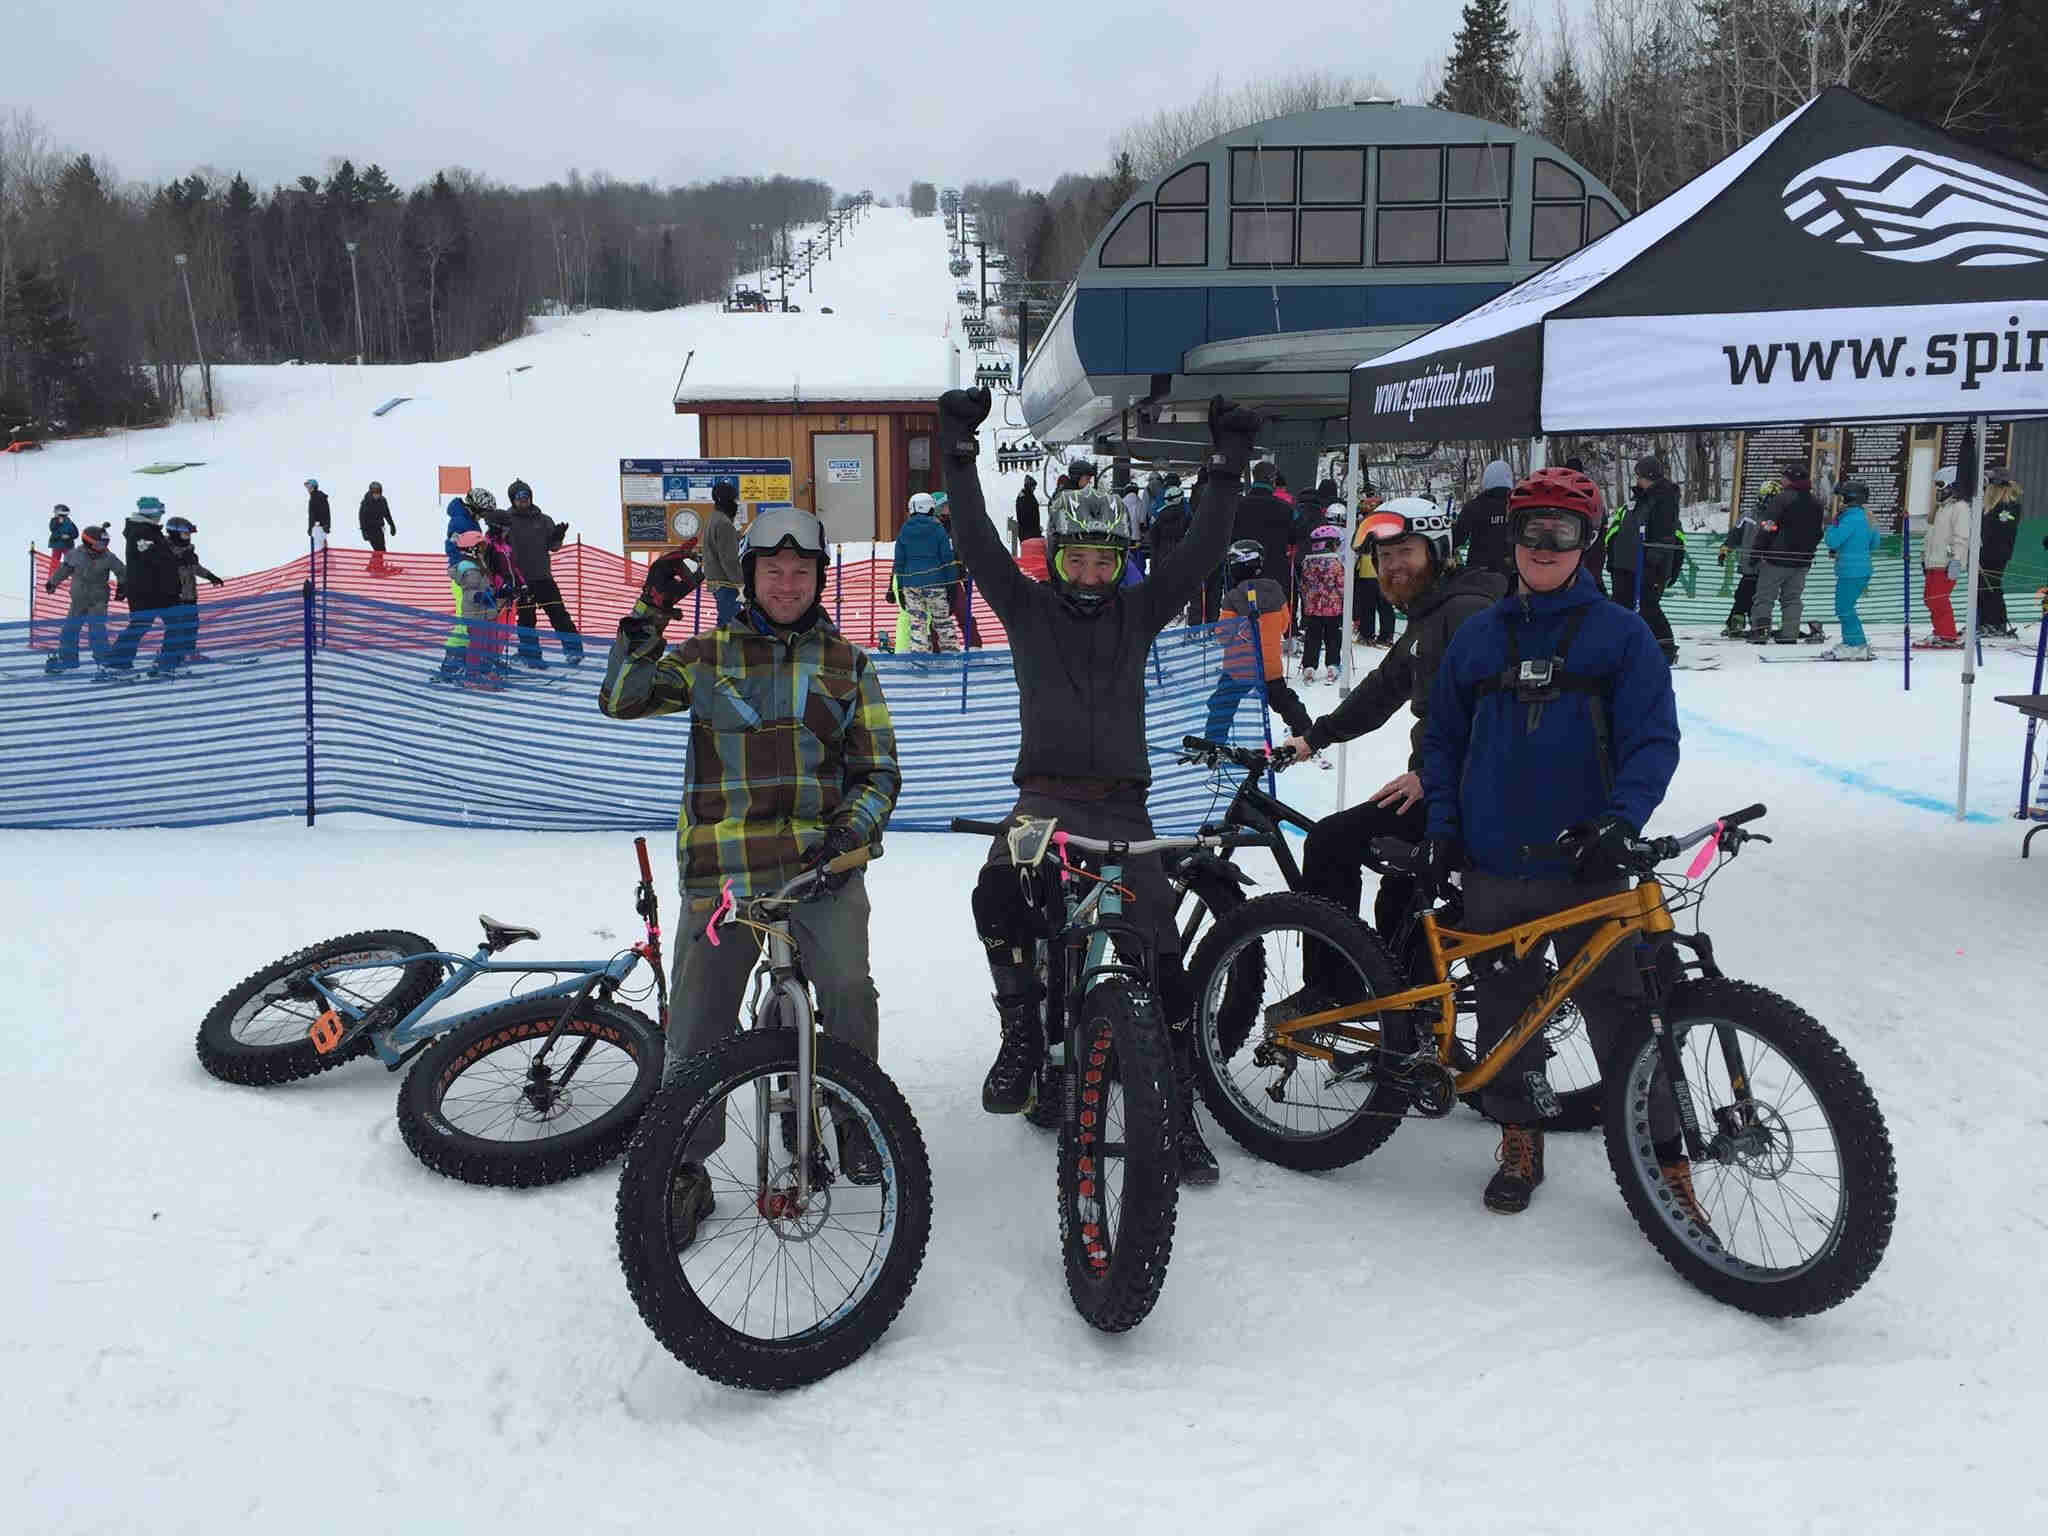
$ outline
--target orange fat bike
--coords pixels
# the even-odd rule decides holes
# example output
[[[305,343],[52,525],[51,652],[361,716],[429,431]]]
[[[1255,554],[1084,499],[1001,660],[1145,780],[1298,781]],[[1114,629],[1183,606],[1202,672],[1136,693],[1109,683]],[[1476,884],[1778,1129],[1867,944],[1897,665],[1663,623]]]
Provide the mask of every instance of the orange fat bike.
[[[1196,1078],[1205,1103],[1226,1132],[1251,1154],[1307,1171],[1349,1165],[1381,1147],[1405,1119],[1440,1119],[1495,1080],[1602,962],[1626,944],[1635,957],[1646,1004],[1601,1062],[1605,1146],[1620,1193],[1645,1236],[1683,1277],[1719,1300],[1763,1316],[1800,1316],[1843,1302],[1871,1276],[1887,1248],[1895,1213],[1896,1177],[1891,1143],[1878,1104],[1859,1070],[1827,1030],[1787,998],[1722,974],[1707,934],[1677,932],[1675,917],[1698,907],[1707,884],[1748,841],[1770,841],[1744,829],[1765,814],[1757,804],[1682,836],[1637,840],[1631,854],[1632,887],[1496,933],[1446,927],[1432,908],[1418,911],[1431,977],[1413,985],[1372,931],[1333,904],[1295,892],[1255,897],[1220,917],[1189,964],[1196,1000]],[[1523,962],[1561,933],[1590,929],[1500,1042],[1476,1060],[1457,1035],[1456,996],[1476,964]],[[1691,1179],[1675,1178],[1651,1135],[1652,1104],[1667,1094],[1674,1101]],[[1383,838],[1374,852],[1388,864],[1413,868],[1415,849]],[[1696,847],[1700,851],[1682,875],[1660,874],[1657,867]],[[1257,1026],[1237,1031],[1251,997]]]

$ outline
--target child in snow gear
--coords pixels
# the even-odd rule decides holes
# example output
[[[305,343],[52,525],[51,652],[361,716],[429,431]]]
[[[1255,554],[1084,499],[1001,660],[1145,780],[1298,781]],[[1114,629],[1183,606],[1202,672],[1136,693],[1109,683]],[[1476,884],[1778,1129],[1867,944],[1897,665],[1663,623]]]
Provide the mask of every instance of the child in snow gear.
[[[1823,532],[1823,509],[1812,494],[1807,468],[1795,461],[1784,466],[1781,491],[1764,514],[1760,532],[1769,538],[1768,545],[1760,545],[1758,582],[1750,614],[1750,643],[1797,644],[1802,638],[1800,623],[1805,581]],[[1774,606],[1782,613],[1781,625],[1773,636],[1770,627]]]
[[[667,1070],[732,1034],[758,948],[735,926],[717,946],[701,936],[705,916],[727,884],[738,899],[767,892],[852,850],[878,844],[902,782],[891,721],[878,676],[865,653],[838,633],[819,602],[828,560],[822,525],[809,511],[784,507],[761,512],[749,526],[740,559],[744,600],[732,623],[667,646],[663,633],[702,576],[680,549],[658,557],[630,614],[620,621],[599,695],[599,709],[611,719],[635,719],[689,711],[688,745],[677,837],[682,894],[695,937],[676,945]],[[792,915],[826,1032],[870,1057],[878,1057],[878,998],[869,963],[869,904],[862,874],[856,871],[802,904]],[[708,1118],[686,1150],[683,1176],[693,1197],[707,1198],[703,1167],[725,1137],[723,1115]],[[842,1157],[849,1154],[850,1122],[840,1129]]]
[[[1284,640],[1292,617],[1285,590],[1279,582],[1263,575],[1264,551],[1255,540],[1237,540],[1229,546],[1224,564],[1225,586],[1220,600],[1225,642],[1223,669],[1209,701],[1204,733],[1209,740],[1228,741],[1240,701],[1264,685],[1267,706],[1279,713],[1293,735],[1306,733],[1311,717],[1285,678]],[[1258,719],[1264,736],[1263,710]]]
[[[2016,546],[2018,526],[2025,516],[2020,487],[2005,467],[1988,469],[1982,516],[1977,586],[1980,633],[2016,639],[2018,632],[2010,620],[2003,590],[2004,573]]]
[[[450,574],[457,596],[457,613],[466,640],[462,652],[444,652],[444,675],[459,675],[446,664],[455,656],[461,656],[459,674],[464,686],[492,691],[503,686],[495,672],[497,601],[494,584],[486,563],[488,536],[480,530],[469,530],[454,536],[459,556]]]
[[[161,618],[167,626],[158,661],[171,640],[168,611],[177,605],[181,585],[178,554],[164,530],[165,507],[157,497],[143,496],[124,525],[126,578],[125,587],[131,617],[111,646],[98,675],[100,679],[118,679],[132,672],[135,655],[146,633]]]
[[[1320,658],[1326,668],[1325,681],[1337,681],[1341,657],[1344,587],[1347,576],[1343,529],[1335,524],[1323,522],[1311,531],[1299,566],[1304,632],[1301,672],[1305,681],[1312,677]],[[1334,509],[1340,518],[1344,512],[1340,505]]]
[[[45,663],[47,673],[62,673],[80,666],[78,643],[81,628],[89,627],[91,652],[96,663],[104,665],[108,659],[107,614],[110,578],[117,585],[125,580],[125,565],[111,550],[106,526],[88,527],[79,534],[76,547],[64,554],[62,566],[44,583],[46,593],[69,581],[68,614],[59,634],[58,649]]]
[[[739,507],[737,484],[724,477],[718,477],[712,487],[713,514],[700,531],[699,543],[703,583],[712,594],[719,628],[729,626],[740,605],[742,579],[740,545],[735,521]]]
[[[70,509],[65,504],[59,503],[54,506],[49,523],[48,546],[51,558],[46,580],[55,580],[66,556],[78,543],[79,531],[70,514]]]
[[[530,486],[522,480],[515,480],[507,491],[511,503],[508,532],[514,555],[525,584],[517,608],[519,661],[533,669],[544,667],[536,625],[536,608],[544,610],[561,643],[564,663],[572,666],[582,662],[584,651],[582,640],[551,572],[551,554],[563,544],[569,524],[550,520],[534,502]]]
[[[1450,552],[1454,526],[1443,511],[1421,497],[1399,497],[1380,502],[1360,525],[1368,548],[1374,553],[1384,585],[1409,619],[1400,641],[1336,708],[1285,744],[1302,757],[1380,729],[1406,704],[1413,716],[1406,772],[1383,784],[1364,803],[1324,816],[1309,833],[1304,847],[1301,889],[1327,898],[1352,914],[1361,906],[1365,856],[1375,838],[1389,836],[1419,844],[1427,834],[1420,751],[1434,680],[1454,634],[1469,620],[1498,602],[1509,591],[1509,579],[1494,569],[1462,569]],[[1412,881],[1392,876],[1382,880],[1374,908],[1376,927],[1391,941],[1413,898]],[[1315,1011],[1310,1001],[1326,984],[1325,976],[1304,976],[1304,989],[1288,1001],[1302,1012]]]
[[[176,559],[179,585],[177,605],[166,615],[164,642],[152,672],[165,677],[196,656],[198,627],[197,581],[201,576],[216,587],[222,585],[222,579],[201,564],[192,540],[197,525],[182,516],[170,516],[163,525]]]
[[[1617,856],[1659,806],[1677,765],[1679,736],[1670,670],[1647,624],[1629,608],[1603,598],[1582,565],[1597,506],[1589,481],[1569,470],[1543,470],[1522,481],[1510,501],[1519,590],[1465,622],[1451,639],[1435,678],[1423,732],[1421,778],[1428,806],[1421,868],[1429,878],[1464,867],[1462,928],[1491,933],[1629,888]],[[1497,1212],[1521,1212],[1543,1177],[1544,1046],[1538,1036],[1485,1092],[1485,1110],[1503,1124],[1498,1170],[1485,1188],[1484,1203]],[[1506,965],[1477,967],[1478,1051],[1482,1057],[1508,1033],[1545,984],[1545,944]],[[1640,980],[1625,948],[1610,955],[1576,992],[1596,1053],[1603,1057],[1639,1016]],[[1669,1087],[1651,1096],[1648,1125],[1669,1183],[1686,1158]],[[1573,955],[1589,934],[1577,928],[1555,935],[1561,960]]]
[[[1880,538],[1865,509],[1869,495],[1868,484],[1857,478],[1844,478],[1835,489],[1843,505],[1825,533],[1825,546],[1835,562],[1835,612],[1841,628],[1841,642],[1822,653],[1825,659],[1839,661],[1866,661],[1873,658],[1856,606],[1872,580],[1873,555]]]
[[[1937,502],[1922,542],[1923,598],[1931,619],[1933,636],[1914,643],[1917,649],[1955,649],[1963,645],[1952,606],[1952,594],[1966,570],[1968,520],[1972,510],[1968,499],[1957,492],[1957,469],[1945,466],[1935,474]]]
[[[1769,545],[1768,535],[1763,533],[1763,521],[1781,490],[1780,482],[1774,477],[1761,483],[1754,505],[1743,507],[1737,520],[1724,537],[1717,554],[1717,562],[1725,566],[1732,554],[1736,561],[1737,578],[1732,605],[1721,633],[1730,638],[1745,638],[1749,630],[1749,617],[1757,584],[1761,550]]]
[[[1155,638],[1189,603],[1223,558],[1259,418],[1219,398],[1211,402],[1209,470],[1196,517],[1183,540],[1134,587],[1117,585],[1129,540],[1119,509],[1056,498],[1048,526],[1048,582],[1033,582],[1010,558],[987,515],[975,462],[991,396],[978,389],[948,392],[939,402],[940,434],[959,556],[1008,632],[1020,703],[1020,746],[1014,774],[1021,796],[1009,816],[1052,817],[1079,835],[1140,841],[1153,835],[1145,799],[1151,780],[1144,702],[1149,652]],[[988,957],[1003,1037],[983,1086],[982,1107],[993,1113],[1025,1113],[1034,1103],[1039,1066],[1041,990],[1032,961],[1043,923],[1024,897],[1003,839],[995,839],[972,901],[976,927]],[[1151,855],[1123,862],[1127,914],[1152,929],[1158,957],[1158,987],[1181,1082],[1191,1083],[1190,997],[1173,920],[1175,903],[1161,860]],[[1182,1181],[1214,1183],[1217,1165],[1200,1137],[1191,1092],[1178,1095]]]
[[[373,573],[382,574],[387,571],[384,534],[387,529],[395,536],[396,528],[380,482],[372,481],[359,505],[359,530],[373,552],[367,568]]]
[[[950,604],[951,589],[960,577],[951,537],[939,518],[933,497],[919,492],[909,499],[909,514],[897,535],[892,565],[891,586],[900,609],[896,650],[913,654],[960,651],[964,644]]]
[[[323,535],[331,534],[331,511],[328,498],[320,488],[316,479],[308,477],[304,482],[304,488],[308,491],[307,528],[310,537],[317,528]]]

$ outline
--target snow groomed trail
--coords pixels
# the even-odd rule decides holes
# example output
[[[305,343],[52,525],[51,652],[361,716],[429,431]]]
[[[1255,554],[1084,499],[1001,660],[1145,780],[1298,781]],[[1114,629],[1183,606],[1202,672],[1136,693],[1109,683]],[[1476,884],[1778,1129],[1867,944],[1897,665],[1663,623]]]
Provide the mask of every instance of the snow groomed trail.
[[[1656,831],[1763,799],[1772,837],[1719,877],[1702,914],[1729,972],[1787,993],[1834,1031],[1873,1084],[1898,1149],[1899,1219],[1890,1254],[1866,1290],[1826,1316],[1775,1325],[1722,1308],[1679,1281],[1634,1229],[1594,1137],[1553,1137],[1533,1210],[1510,1220],[1480,1208],[1496,1135],[1472,1114],[1406,1127],[1367,1161],[1313,1177],[1253,1162],[1218,1137],[1223,1185],[1186,1193],[1162,1302],[1136,1333],[1106,1339],[1073,1316],[1056,1255],[1052,1141],[977,1106],[995,1030],[966,897],[984,850],[975,839],[899,832],[869,876],[884,1063],[921,1119],[936,1181],[933,1237],[922,1277],[898,1323],[854,1369],[775,1400],[710,1387],[663,1353],[634,1313],[614,1258],[611,1173],[528,1193],[458,1187],[423,1170],[397,1137],[394,1078],[368,1063],[265,1093],[210,1080],[191,1053],[197,1019],[234,980],[297,945],[353,929],[395,925],[464,948],[483,909],[574,951],[634,936],[630,838],[400,826],[366,817],[179,831],[9,833],[2,962],[12,981],[4,1215],[4,1505],[21,1531],[247,1531],[771,1529],[782,1522],[842,1531],[1645,1531],[1671,1526],[1824,1531],[2023,1531],[2048,1517],[2036,1440],[2048,1406],[2048,1347],[2032,1319],[2048,1234],[2035,1209],[2047,1069],[2026,1050],[2040,1006],[2043,869],[2016,859],[2017,728],[1997,705],[1978,709],[1981,821],[1961,826],[1912,802],[1952,790],[1956,657],[1929,659],[1905,696],[1883,666],[1768,668],[1738,654],[1719,672],[1680,676],[1686,755]],[[250,565],[294,552],[297,450],[279,450],[286,489],[252,514]],[[1399,723],[1347,749],[1353,799],[1400,771],[1407,746]],[[588,339],[593,381],[625,365],[599,334],[535,338],[566,364]],[[950,299],[940,225],[901,220],[904,250],[926,242],[935,296]],[[1313,813],[1334,808],[1335,773],[1284,775],[1280,793]],[[399,429],[432,395],[388,379],[363,395],[417,394],[378,429]],[[601,482],[616,455],[606,440],[560,468]],[[1980,689],[2010,693],[2015,660],[1990,656]],[[179,770],[167,765],[133,791],[176,795]]]

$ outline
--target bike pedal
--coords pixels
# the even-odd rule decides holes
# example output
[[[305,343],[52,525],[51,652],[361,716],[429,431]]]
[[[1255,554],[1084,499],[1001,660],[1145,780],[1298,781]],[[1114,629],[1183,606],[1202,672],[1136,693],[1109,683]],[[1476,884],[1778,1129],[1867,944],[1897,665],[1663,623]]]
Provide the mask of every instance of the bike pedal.
[[[1562,1114],[1562,1105],[1544,1073],[1533,1071],[1524,1074],[1525,1090],[1530,1101],[1543,1119],[1554,1118]]]
[[[1352,1052],[1333,1050],[1331,1057],[1331,1085],[1346,1083],[1369,1077],[1373,1074],[1377,1052],[1368,1049]]]

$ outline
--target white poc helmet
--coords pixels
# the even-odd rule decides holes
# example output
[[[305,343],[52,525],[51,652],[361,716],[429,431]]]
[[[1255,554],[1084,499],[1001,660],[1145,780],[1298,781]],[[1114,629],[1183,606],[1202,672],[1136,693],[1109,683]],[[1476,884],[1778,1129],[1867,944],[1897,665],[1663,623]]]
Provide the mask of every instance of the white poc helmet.
[[[908,510],[910,515],[934,515],[936,510],[936,502],[929,493],[921,492],[913,494],[909,499]]]
[[[1453,553],[1452,537],[1454,520],[1451,514],[1425,498],[1405,495],[1382,502],[1362,523],[1365,538],[1374,542],[1391,541],[1411,535],[1419,535],[1427,541],[1436,566],[1442,568],[1450,563]]]

